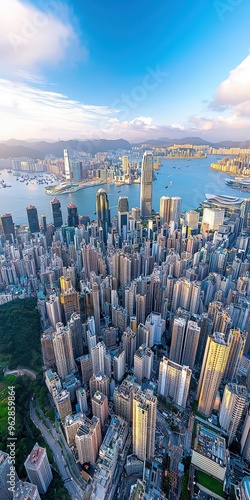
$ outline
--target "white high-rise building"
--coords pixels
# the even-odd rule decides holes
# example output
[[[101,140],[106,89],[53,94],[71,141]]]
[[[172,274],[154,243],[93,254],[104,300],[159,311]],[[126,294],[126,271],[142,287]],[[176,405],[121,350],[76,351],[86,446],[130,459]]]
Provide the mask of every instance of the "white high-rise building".
[[[209,230],[218,230],[219,226],[223,224],[224,220],[224,209],[218,208],[204,208],[202,222],[202,224],[208,224],[209,226]]]
[[[95,345],[97,346],[92,347],[91,350],[91,358],[92,362],[93,374],[96,374],[101,371],[105,373],[104,360],[104,356],[106,353],[106,347],[103,341],[100,342]]]
[[[246,387],[234,383],[226,385],[224,390],[222,402],[220,408],[219,417],[219,421],[222,428],[227,432],[228,438],[228,445],[230,445],[234,439],[244,410],[247,399],[247,391]]]
[[[64,149],[64,163],[65,175],[66,181],[71,181],[71,172],[69,159],[68,150],[66,149]]]
[[[143,156],[141,172],[141,185],[140,200],[140,204],[141,218],[144,219],[150,218],[152,213],[152,195],[153,173],[153,156],[152,152],[145,152]]]
[[[171,201],[170,197],[166,196],[162,196],[160,199],[160,212],[161,222],[162,224],[167,223],[168,225],[170,218],[169,220],[170,212],[170,205]]]
[[[53,478],[52,474],[51,467],[48,460],[46,449],[41,447],[36,443],[31,452],[25,461],[24,465],[29,478],[30,482],[36,485],[38,489],[39,493],[45,494]]]
[[[134,357],[134,376],[135,376],[138,383],[141,384],[144,379],[150,380],[153,367],[153,363],[154,355],[152,350],[148,348],[145,344],[144,344],[139,347],[139,349],[135,352]]]
[[[169,217],[169,221],[173,221],[176,228],[177,227],[179,226],[181,211],[181,209],[182,199],[178,196],[175,196],[171,198],[170,209]]]
[[[165,357],[161,360],[159,369],[158,390],[158,394],[159,394],[165,397],[170,397],[176,405],[185,408],[189,391],[190,384],[192,371],[190,370],[188,366],[182,366],[172,361]]]
[[[116,354],[114,357],[113,362],[114,379],[119,382],[121,381],[124,376],[125,372],[125,351],[122,347]]]

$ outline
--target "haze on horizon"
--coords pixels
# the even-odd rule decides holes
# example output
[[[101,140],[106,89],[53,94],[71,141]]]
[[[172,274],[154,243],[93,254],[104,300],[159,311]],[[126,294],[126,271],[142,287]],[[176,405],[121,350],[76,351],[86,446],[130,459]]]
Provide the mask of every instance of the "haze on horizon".
[[[250,3],[244,0],[202,0],[198,3],[187,0],[180,0],[177,5],[161,0],[156,3],[151,0],[135,3],[130,0],[118,4],[112,0],[104,3],[100,0],[93,1],[67,0],[0,0],[1,13],[0,52],[1,63],[0,78],[0,114],[1,124],[0,139],[35,139],[66,140],[74,138],[82,140],[95,138],[116,139],[121,137],[135,143],[144,140],[163,137],[174,138],[197,136],[209,141],[233,140],[242,141],[250,139],[250,32],[249,27]]]

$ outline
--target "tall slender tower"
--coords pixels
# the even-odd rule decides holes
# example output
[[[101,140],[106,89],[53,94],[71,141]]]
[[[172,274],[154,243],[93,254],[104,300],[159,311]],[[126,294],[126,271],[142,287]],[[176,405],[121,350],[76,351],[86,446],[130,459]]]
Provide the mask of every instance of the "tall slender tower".
[[[118,231],[119,235],[123,237],[123,240],[126,240],[127,238],[128,223],[129,217],[129,207],[128,198],[126,197],[119,197],[118,202]]]
[[[40,228],[39,223],[37,209],[35,206],[30,205],[26,208],[28,220],[30,232],[32,233],[36,233],[40,232]]]
[[[170,207],[171,200],[170,197],[166,196],[162,196],[160,199],[160,212],[161,222],[162,224],[167,223],[167,224],[169,223]]]
[[[174,362],[178,364],[180,364],[181,363],[182,353],[184,341],[185,334],[186,322],[184,318],[175,318],[174,321],[172,330],[171,343],[170,351],[169,355],[169,359]]]
[[[243,354],[247,336],[247,332],[242,332],[236,328],[235,329],[231,329],[228,338],[228,343],[230,347],[228,360],[225,372],[223,377],[226,382],[232,382],[234,381],[240,359]]]
[[[1,222],[4,235],[5,239],[9,241],[9,242],[13,242],[15,239],[15,232],[13,220],[11,214],[4,214],[0,216],[0,222]]]
[[[39,493],[46,493],[47,489],[53,478],[52,474],[51,467],[48,460],[46,449],[41,447],[36,443],[32,450],[30,454],[27,458],[24,464],[27,473],[31,483],[35,484],[37,486]]]
[[[51,200],[51,206],[53,218],[53,223],[56,229],[57,228],[62,227],[63,223],[61,208],[61,204],[59,200],[55,197]]]
[[[140,202],[141,218],[146,219],[151,217],[152,209],[152,194],[153,172],[153,154],[150,152],[145,152],[143,156],[142,166],[141,173],[141,183]]]
[[[147,392],[139,391],[134,395],[133,402],[133,422],[132,426],[133,442],[133,451],[140,460],[152,459],[154,457],[155,449],[155,439],[156,417],[156,408],[157,400],[156,396],[153,396],[153,392],[148,390]]]
[[[180,226],[179,225],[180,216],[181,212],[181,206],[182,200],[180,197],[176,196],[175,196],[171,198],[170,208],[170,212],[169,217],[170,221],[174,221],[176,227]]]
[[[68,211],[68,226],[71,227],[78,227],[79,223],[79,218],[78,214],[77,207],[74,203],[70,202],[67,207]]]
[[[96,196],[96,209],[98,221],[99,226],[102,227],[103,231],[103,238],[105,244],[107,241],[107,235],[110,224],[110,214],[109,203],[107,194],[105,190],[101,188],[97,191]]]
[[[199,380],[197,392],[198,402],[198,411],[202,413],[206,417],[210,416],[213,409],[218,389],[224,373],[229,355],[229,346],[225,341],[224,334],[216,332],[213,335],[208,337]]]
[[[67,149],[64,149],[64,161],[65,175],[66,181],[70,182],[71,180],[71,174],[69,158],[68,151]]]
[[[185,337],[184,346],[182,357],[182,365],[189,366],[190,369],[193,370],[195,362],[196,354],[198,346],[199,339],[200,333],[200,328],[197,323],[192,321],[188,321]]]
[[[222,428],[227,432],[228,436],[228,445],[231,444],[236,434],[246,404],[247,398],[247,390],[245,386],[238,385],[234,383],[232,384],[227,384],[225,387],[222,402],[220,408],[219,417],[219,421]]]

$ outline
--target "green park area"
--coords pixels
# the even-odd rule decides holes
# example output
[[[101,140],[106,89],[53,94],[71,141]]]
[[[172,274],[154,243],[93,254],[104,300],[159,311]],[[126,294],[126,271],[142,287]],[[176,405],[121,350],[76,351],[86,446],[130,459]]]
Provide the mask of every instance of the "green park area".
[[[54,411],[50,406],[48,398],[48,392],[43,380],[40,339],[41,333],[40,320],[35,297],[22,300],[17,299],[0,306],[0,450],[7,451],[8,437],[8,388],[13,385],[15,394],[15,405],[16,471],[20,479],[26,479],[26,472],[23,463],[37,441],[40,446],[46,447],[49,460],[52,465],[53,480],[46,494],[46,500],[70,500],[69,496],[56,469],[52,454],[43,437],[30,418],[29,414],[31,397],[35,392],[36,400],[47,416],[54,420]],[[32,379],[26,375],[20,376],[10,375],[4,376],[4,368],[11,370],[18,368],[27,368],[35,372],[36,378]],[[42,500],[45,500],[45,496],[41,495]]]
[[[197,474],[197,483],[198,483],[216,494],[217,494],[223,498],[225,497],[225,494],[223,490],[223,483],[217,479],[209,475],[202,471],[198,471]]]
[[[41,331],[39,314],[36,305],[36,298],[29,298],[27,299],[16,299],[6,304],[0,306],[0,365],[1,369],[8,367],[10,370],[18,367],[27,368],[37,371],[41,368],[42,364],[41,350],[40,341]]]

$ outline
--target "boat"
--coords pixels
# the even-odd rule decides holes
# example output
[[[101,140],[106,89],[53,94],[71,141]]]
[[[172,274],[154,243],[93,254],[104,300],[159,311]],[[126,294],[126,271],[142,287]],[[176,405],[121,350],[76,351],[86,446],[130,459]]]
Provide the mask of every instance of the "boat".
[[[172,182],[174,181],[170,181],[170,184],[174,183]]]
[[[165,188],[168,188],[168,185],[166,185]]]

